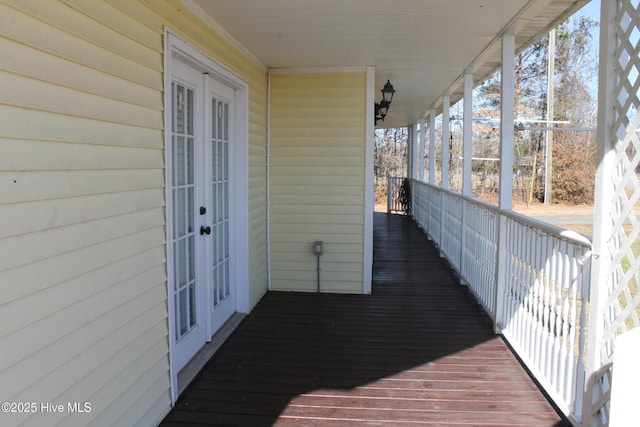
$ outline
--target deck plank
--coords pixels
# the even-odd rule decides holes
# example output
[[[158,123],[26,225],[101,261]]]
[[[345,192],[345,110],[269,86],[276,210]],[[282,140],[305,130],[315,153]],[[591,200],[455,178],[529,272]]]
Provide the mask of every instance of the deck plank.
[[[550,426],[570,425],[557,413],[501,339],[493,333],[491,322],[464,287],[459,285],[449,268],[423,234],[409,218],[397,215],[376,214],[374,218],[374,263],[372,296],[270,292],[265,296],[189,386],[161,426],[211,425],[246,426]]]

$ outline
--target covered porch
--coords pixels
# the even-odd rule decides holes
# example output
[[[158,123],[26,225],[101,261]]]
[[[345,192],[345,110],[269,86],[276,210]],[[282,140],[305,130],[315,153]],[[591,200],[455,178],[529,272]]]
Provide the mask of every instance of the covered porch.
[[[550,404],[501,337],[494,333],[492,322],[466,286],[462,286],[434,245],[409,216],[375,213],[374,218],[374,257],[373,290],[372,295],[346,295],[273,292],[267,294],[186,390],[161,425],[226,425],[333,426],[337,425],[400,426],[455,425],[476,426],[516,425],[539,426],[569,425]]]

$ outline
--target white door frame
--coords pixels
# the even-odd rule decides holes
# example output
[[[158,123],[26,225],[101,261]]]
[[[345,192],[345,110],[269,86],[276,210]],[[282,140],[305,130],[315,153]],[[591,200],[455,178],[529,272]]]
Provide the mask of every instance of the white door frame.
[[[235,181],[236,196],[234,202],[236,227],[233,239],[236,285],[236,312],[249,313],[249,244],[248,229],[249,223],[248,204],[248,160],[249,156],[248,143],[248,129],[249,85],[247,81],[165,28],[164,65],[164,90],[165,154],[165,165],[166,235],[168,239],[172,222],[172,209],[168,185],[170,178],[169,174],[171,161],[171,133],[168,125],[171,121],[171,91],[172,63],[177,60],[184,62],[203,73],[208,73],[213,78],[235,90],[234,109],[235,120],[234,125],[235,140],[232,148],[235,161],[231,178]],[[172,405],[178,399],[178,374],[174,361],[174,302],[172,297],[173,257],[171,245],[166,244],[167,270],[168,320],[171,393]]]

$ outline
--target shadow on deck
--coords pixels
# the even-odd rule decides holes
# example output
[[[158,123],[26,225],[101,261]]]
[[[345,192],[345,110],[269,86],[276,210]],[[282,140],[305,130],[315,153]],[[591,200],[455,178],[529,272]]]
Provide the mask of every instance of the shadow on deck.
[[[269,292],[211,360],[184,393],[161,425],[290,426],[424,426],[444,425],[477,426],[553,426],[566,425],[499,337],[493,333],[490,320],[455,278],[426,237],[408,217],[376,213],[374,219],[374,255],[373,292],[371,296]]]

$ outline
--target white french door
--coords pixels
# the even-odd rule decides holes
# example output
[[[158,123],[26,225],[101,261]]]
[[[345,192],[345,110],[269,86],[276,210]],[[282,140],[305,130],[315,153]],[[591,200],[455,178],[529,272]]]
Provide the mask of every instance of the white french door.
[[[208,269],[211,298],[210,322],[213,333],[236,311],[234,263],[231,255],[234,251],[231,242],[231,231],[234,227],[233,220],[233,200],[234,191],[230,168],[234,163],[232,146],[233,136],[233,110],[232,106],[233,90],[207,76],[210,90],[207,101],[209,109],[207,152],[211,165],[205,168],[207,172],[207,192],[210,199],[211,213],[208,218],[212,238],[207,240],[208,260]]]
[[[173,305],[174,352],[175,368],[180,370],[236,310],[233,237],[235,226],[233,219],[234,193],[233,171],[234,111],[234,90],[180,61],[175,61],[172,66],[171,98],[171,143],[169,158],[168,207],[171,219],[169,227],[171,296]]]

